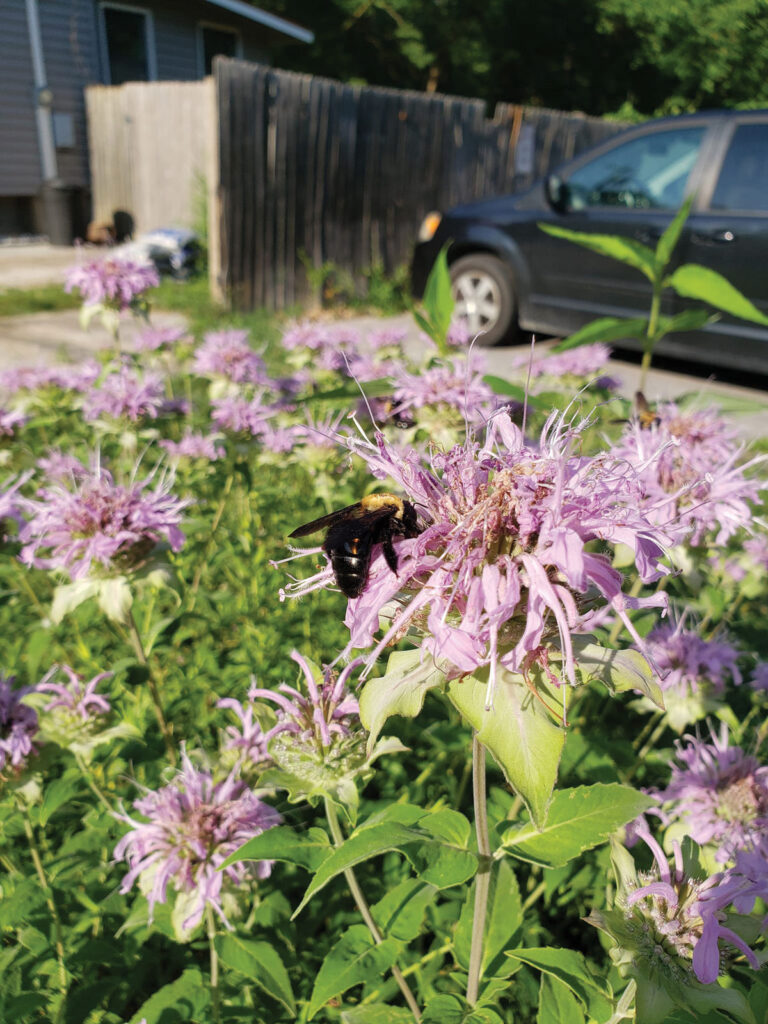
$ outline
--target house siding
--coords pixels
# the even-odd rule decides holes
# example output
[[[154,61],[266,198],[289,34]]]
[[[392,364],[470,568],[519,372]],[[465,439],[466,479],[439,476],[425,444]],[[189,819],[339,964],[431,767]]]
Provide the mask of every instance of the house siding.
[[[29,196],[36,192],[42,180],[35,115],[34,96],[35,92],[25,6],[24,0],[5,0],[0,10],[0,196]]]

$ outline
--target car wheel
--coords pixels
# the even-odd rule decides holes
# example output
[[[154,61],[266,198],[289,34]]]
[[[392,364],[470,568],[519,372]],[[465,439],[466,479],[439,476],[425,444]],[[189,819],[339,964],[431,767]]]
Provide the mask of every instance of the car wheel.
[[[496,345],[511,334],[515,320],[515,300],[511,273],[507,266],[497,257],[484,253],[463,256],[450,266],[453,296],[455,303],[455,315],[467,328],[472,338],[476,338],[476,344],[485,347]]]

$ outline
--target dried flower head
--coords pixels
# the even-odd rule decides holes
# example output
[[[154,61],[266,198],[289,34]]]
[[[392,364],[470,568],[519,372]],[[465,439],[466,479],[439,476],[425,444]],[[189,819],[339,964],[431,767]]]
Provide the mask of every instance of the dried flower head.
[[[195,768],[185,751],[182,756],[182,768],[173,782],[136,800],[132,806],[146,821],[137,820],[125,813],[117,817],[132,828],[118,843],[114,852],[115,859],[127,861],[129,870],[122,880],[121,891],[126,894],[138,879],[148,899],[151,918],[155,904],[167,902],[169,886],[189,897],[189,913],[183,922],[184,929],[190,930],[199,924],[207,906],[211,906],[226,926],[230,926],[223,905],[224,894],[255,880],[269,877],[272,862],[239,862],[220,870],[223,861],[247,840],[280,823],[281,817],[275,809],[262,801],[232,774],[222,782],[216,783],[209,772]]]

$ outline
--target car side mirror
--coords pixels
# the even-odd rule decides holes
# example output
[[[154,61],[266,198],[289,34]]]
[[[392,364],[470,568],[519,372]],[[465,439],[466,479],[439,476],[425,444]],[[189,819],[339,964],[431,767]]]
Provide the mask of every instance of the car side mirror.
[[[545,179],[545,190],[547,199],[552,208],[556,211],[562,213],[567,212],[570,206],[570,190],[568,184],[561,179],[557,175],[551,174]]]

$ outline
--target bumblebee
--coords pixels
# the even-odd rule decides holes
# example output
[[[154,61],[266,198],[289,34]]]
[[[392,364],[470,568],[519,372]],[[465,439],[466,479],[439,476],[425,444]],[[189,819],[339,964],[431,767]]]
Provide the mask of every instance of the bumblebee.
[[[660,419],[651,407],[642,391],[637,390],[634,397],[635,405],[635,416],[639,423],[641,429],[648,429],[660,423]]]
[[[300,538],[327,528],[322,547],[330,560],[336,582],[343,593],[349,598],[356,598],[362,593],[367,582],[373,546],[381,543],[386,562],[393,573],[397,574],[398,563],[393,541],[394,536],[413,538],[420,534],[417,512],[413,504],[390,493],[377,493],[366,496],[358,502],[300,526],[290,534],[290,538]]]

